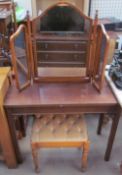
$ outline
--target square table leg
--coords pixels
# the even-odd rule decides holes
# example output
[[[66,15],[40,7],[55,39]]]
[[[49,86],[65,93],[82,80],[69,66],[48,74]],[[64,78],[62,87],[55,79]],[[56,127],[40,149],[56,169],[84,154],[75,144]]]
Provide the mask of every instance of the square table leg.
[[[97,134],[100,135],[101,135],[103,122],[104,118],[104,114],[102,114],[104,113],[100,114],[100,116],[97,130]]]
[[[112,149],[112,148],[114,141],[117,129],[117,128],[121,114],[121,107],[118,105],[117,111],[115,111],[116,113],[113,119],[110,133],[108,141],[108,143],[105,154],[104,159],[105,161],[109,161]]]

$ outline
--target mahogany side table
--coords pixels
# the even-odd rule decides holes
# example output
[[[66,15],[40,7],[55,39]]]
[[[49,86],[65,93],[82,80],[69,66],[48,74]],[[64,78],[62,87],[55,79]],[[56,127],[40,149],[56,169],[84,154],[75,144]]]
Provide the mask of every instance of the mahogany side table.
[[[20,94],[14,85],[10,87],[4,102],[4,107],[9,124],[10,129],[11,133],[12,141],[15,152],[16,159],[17,163],[22,162],[22,155],[18,145],[18,142],[16,138],[14,122],[13,121],[13,117],[14,115],[18,115],[42,113],[42,114],[51,113],[57,114],[57,113],[61,114],[66,113],[96,113],[100,114],[100,118],[103,117],[103,114],[108,113],[112,113],[115,115],[114,116],[109,137],[107,146],[105,154],[105,159],[107,162],[110,158],[112,147],[114,140],[119,120],[120,116],[120,108],[118,103],[107,83],[105,83],[103,89],[101,93],[98,93],[94,87],[89,83],[43,83],[39,84],[34,84],[23,91]]]

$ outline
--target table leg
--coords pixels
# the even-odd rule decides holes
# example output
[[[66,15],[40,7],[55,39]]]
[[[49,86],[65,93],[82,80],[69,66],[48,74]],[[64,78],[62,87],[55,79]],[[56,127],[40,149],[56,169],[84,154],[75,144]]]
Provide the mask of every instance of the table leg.
[[[6,109],[6,113],[8,120],[8,122],[10,130],[11,135],[14,148],[16,156],[17,161],[18,163],[22,163],[22,157],[18,143],[16,135],[15,126],[14,120],[12,116],[11,117],[11,113],[9,113]]]
[[[101,135],[102,130],[102,126],[104,118],[104,114],[102,114],[104,113],[100,114],[100,116],[97,130],[97,134],[100,135]]]
[[[24,120],[24,116],[23,115],[19,117],[19,120],[21,129],[20,129],[22,133],[22,136],[25,137],[26,135],[26,130]]]
[[[20,116],[16,116],[14,120],[15,120],[15,127],[18,132],[17,137],[19,139],[21,139],[26,136],[26,129],[24,120],[24,116],[22,115]]]
[[[116,132],[119,121],[121,114],[121,108],[119,105],[116,112],[116,114],[113,119],[110,133],[107,147],[105,154],[104,160],[107,161],[109,161],[110,157],[113,144]]]

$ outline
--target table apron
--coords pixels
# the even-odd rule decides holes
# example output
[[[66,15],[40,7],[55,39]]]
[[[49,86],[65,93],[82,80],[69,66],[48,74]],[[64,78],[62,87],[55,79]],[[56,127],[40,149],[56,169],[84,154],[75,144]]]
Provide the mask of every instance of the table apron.
[[[116,113],[117,109],[117,105],[87,105],[82,106],[80,105],[52,105],[48,106],[29,106],[13,107],[8,106],[10,107],[8,107],[4,106],[6,112],[11,115],[21,115],[28,114],[45,113]]]

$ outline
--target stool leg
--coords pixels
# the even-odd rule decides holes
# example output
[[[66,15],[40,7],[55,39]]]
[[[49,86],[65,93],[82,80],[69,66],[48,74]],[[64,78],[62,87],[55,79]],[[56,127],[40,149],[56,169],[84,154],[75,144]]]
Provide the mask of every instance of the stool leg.
[[[40,173],[40,169],[38,156],[38,152],[37,148],[33,148],[32,146],[32,154],[35,168],[35,172],[38,173]]]
[[[89,142],[85,143],[83,145],[82,161],[81,163],[82,163],[81,167],[81,171],[84,172],[86,171],[87,166],[87,162],[89,149]]]

